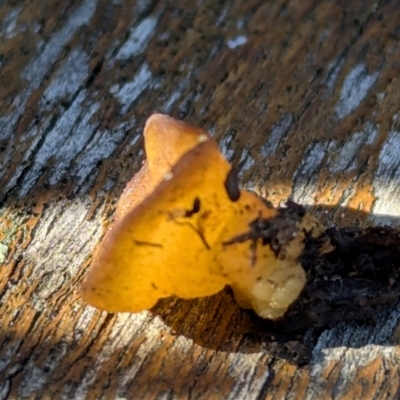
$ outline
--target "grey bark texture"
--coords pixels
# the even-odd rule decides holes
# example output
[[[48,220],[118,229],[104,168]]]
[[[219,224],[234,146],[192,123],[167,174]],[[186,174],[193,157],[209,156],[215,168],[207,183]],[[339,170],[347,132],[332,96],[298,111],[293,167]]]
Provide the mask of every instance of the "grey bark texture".
[[[76,293],[126,182],[137,172],[143,159],[141,133],[146,119],[157,110],[208,130],[217,139],[225,156],[239,168],[242,187],[261,187],[267,198],[277,205],[289,197],[306,206],[327,223],[399,224],[400,141],[399,110],[400,8],[396,0],[347,2],[234,0],[230,1],[126,0],[17,0],[0,3],[0,399],[395,399],[400,398],[399,306],[395,305],[374,324],[343,323],[320,332],[309,363],[301,367],[267,352],[261,344],[251,347],[233,327],[242,312],[227,293],[192,301],[168,300],[154,310],[132,315],[103,313],[84,304]]]

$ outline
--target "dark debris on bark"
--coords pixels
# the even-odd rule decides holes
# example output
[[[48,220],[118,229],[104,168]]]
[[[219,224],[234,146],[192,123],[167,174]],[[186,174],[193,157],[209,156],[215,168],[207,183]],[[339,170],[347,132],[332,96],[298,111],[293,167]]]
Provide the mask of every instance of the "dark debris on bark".
[[[252,333],[265,343],[266,350],[297,364],[306,364],[311,356],[311,352],[321,331],[343,322],[375,325],[379,317],[398,303],[400,296],[400,230],[386,226],[380,226],[364,228],[357,226],[327,228],[320,238],[307,237],[304,251],[301,257],[301,263],[307,274],[307,283],[300,296],[289,308],[284,317],[278,321],[267,321],[257,317],[253,312],[249,312],[252,325]],[[331,245],[329,251],[323,252],[327,244]]]

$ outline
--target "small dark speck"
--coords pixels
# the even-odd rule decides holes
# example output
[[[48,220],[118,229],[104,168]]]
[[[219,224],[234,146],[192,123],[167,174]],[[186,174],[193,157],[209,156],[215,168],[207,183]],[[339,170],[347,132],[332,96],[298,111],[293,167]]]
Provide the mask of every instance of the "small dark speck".
[[[134,243],[139,246],[146,246],[158,248],[163,248],[163,245],[158,243],[146,242],[148,241],[133,240]]]
[[[200,218],[204,220],[208,219],[208,218],[211,214],[211,212],[209,211],[207,211],[203,213],[200,215]]]
[[[158,289],[157,285],[153,282],[151,282],[151,285],[153,289],[158,290]]]
[[[20,54],[24,56],[28,55],[29,53],[29,49],[26,47],[21,47],[20,50]]]
[[[240,191],[238,181],[238,176],[237,172],[235,168],[232,168],[229,172],[224,183],[225,189],[227,193],[229,198],[232,202],[236,202],[240,197]]]
[[[8,58],[2,54],[0,54],[0,65],[1,67],[5,66],[8,62]]]

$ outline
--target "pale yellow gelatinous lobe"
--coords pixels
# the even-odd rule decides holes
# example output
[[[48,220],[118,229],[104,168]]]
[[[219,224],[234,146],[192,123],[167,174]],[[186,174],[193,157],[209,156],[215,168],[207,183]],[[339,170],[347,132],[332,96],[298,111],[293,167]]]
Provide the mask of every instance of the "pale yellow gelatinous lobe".
[[[268,220],[277,216],[277,210],[268,208],[261,199],[252,193],[238,189],[231,173],[231,167],[221,154],[215,141],[205,132],[165,116],[155,115],[150,118],[145,129],[145,143],[147,160],[143,167],[127,186],[119,203],[115,220],[99,247],[81,291],[83,299],[94,306],[103,310],[136,312],[152,307],[158,299],[174,295],[184,298],[200,297],[214,294],[228,284],[233,288],[236,300],[242,307],[252,308],[262,317],[276,319],[283,315],[287,308],[296,298],[305,284],[305,274],[298,261],[303,245],[304,234],[300,232],[285,248],[285,257],[278,257],[269,244],[263,244],[261,238],[252,246],[252,240],[225,244],[237,236],[249,232],[251,222],[258,218]],[[300,221],[309,231],[315,220]]]
[[[218,260],[225,269],[235,295],[235,299],[241,307],[254,309],[258,315],[264,318],[276,319],[282,316],[293,301],[298,297],[306,282],[306,275],[299,261],[295,242],[301,238],[297,237],[285,248],[285,256],[282,260],[274,253],[269,245],[262,245],[262,239],[257,239],[255,248],[251,248],[251,241],[233,244],[227,247],[223,246],[218,255]],[[245,221],[241,230],[239,226],[232,230],[230,226],[226,233],[226,239],[230,239],[232,232],[239,231],[246,232]]]
[[[226,225],[219,242],[220,249],[215,249],[222,273],[226,275],[234,292],[236,300],[241,307],[254,309],[258,315],[264,318],[276,319],[282,316],[293,301],[298,297],[306,282],[306,275],[298,259],[304,246],[304,233],[302,227],[311,216],[302,221],[297,229],[296,235],[285,249],[284,257],[278,257],[269,245],[263,245],[262,239],[258,239],[252,248],[252,240],[230,244],[229,246],[223,245],[237,235],[250,232],[249,223],[258,218],[269,220],[276,215],[276,210],[265,207],[259,198],[255,197],[253,193],[242,191],[236,214],[232,221]],[[316,230],[315,235],[321,233]]]

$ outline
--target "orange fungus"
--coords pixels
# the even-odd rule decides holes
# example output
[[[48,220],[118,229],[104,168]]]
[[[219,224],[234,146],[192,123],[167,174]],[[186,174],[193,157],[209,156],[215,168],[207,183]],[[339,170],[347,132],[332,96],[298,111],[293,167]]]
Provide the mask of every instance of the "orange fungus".
[[[86,302],[100,309],[115,312],[136,312],[150,308],[161,298],[172,296],[191,298],[211,295],[219,291],[226,285],[231,286],[240,305],[247,308],[253,308],[261,317],[275,319],[281,317],[303,288],[306,281],[305,273],[298,260],[306,230],[318,232],[318,225],[311,215],[293,223],[295,232],[285,246],[284,252],[278,253],[271,244],[254,234],[254,224],[258,221],[264,224],[277,218],[280,210],[269,208],[263,200],[251,192],[239,189],[235,172],[220,152],[215,141],[204,131],[163,115],[155,114],[147,121],[144,132],[145,148],[147,159],[142,168],[128,184],[119,202],[114,221],[97,250],[90,271],[81,288],[81,295]]]

